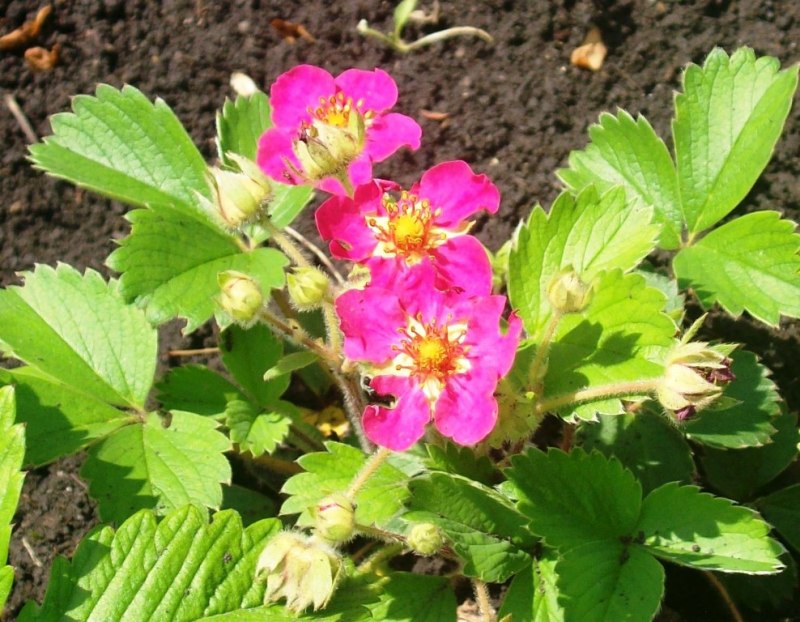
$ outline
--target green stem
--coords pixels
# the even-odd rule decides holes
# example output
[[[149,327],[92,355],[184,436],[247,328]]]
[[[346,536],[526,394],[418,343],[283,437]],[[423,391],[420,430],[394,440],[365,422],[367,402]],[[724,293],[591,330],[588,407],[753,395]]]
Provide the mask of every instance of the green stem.
[[[487,584],[479,579],[473,579],[472,581],[475,595],[480,611],[482,622],[496,622],[496,613],[491,604]]]
[[[350,425],[358,440],[361,448],[367,454],[372,453],[374,448],[371,442],[366,437],[361,422],[361,418],[366,407],[366,402],[364,399],[363,394],[355,379],[351,376],[344,375],[337,370],[333,370],[334,380],[342,393],[344,398],[345,411]]]
[[[402,544],[397,543],[387,545],[365,560],[358,568],[359,573],[364,573],[373,572],[375,568],[379,566],[388,560],[403,552],[405,548]]]
[[[259,317],[270,326],[284,334],[296,344],[314,352],[335,369],[341,365],[342,360],[340,355],[310,337],[299,325],[293,326],[283,320],[266,309],[262,309],[259,313]]]
[[[542,387],[541,369],[548,357],[553,337],[563,316],[561,313],[554,309],[552,315],[547,324],[543,337],[538,345],[534,360],[529,371],[528,378],[535,393],[541,393]]]
[[[565,406],[593,400],[634,395],[651,394],[657,387],[659,379],[651,379],[636,381],[615,383],[588,388],[540,400],[535,404],[535,413],[542,414],[553,411]]]
[[[381,465],[391,454],[391,450],[381,447],[371,455],[365,463],[362,468],[352,481],[346,493],[346,497],[352,501],[371,476],[374,474]]]
[[[300,267],[311,267],[312,265],[310,261],[291,239],[287,236],[268,219],[264,219],[262,223],[272,239],[278,246],[291,260],[294,264]]]
[[[478,28],[467,26],[459,26],[436,32],[422,37],[410,43],[406,43],[402,41],[397,42],[404,47],[399,51],[406,52],[410,52],[422,47],[448,39],[459,36],[475,36],[483,40],[488,43],[493,44],[494,40],[488,32]]]

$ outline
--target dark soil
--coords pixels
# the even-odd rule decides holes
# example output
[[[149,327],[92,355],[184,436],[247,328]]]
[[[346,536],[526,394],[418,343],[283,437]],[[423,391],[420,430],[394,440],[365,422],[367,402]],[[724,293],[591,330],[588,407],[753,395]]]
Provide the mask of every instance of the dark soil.
[[[601,111],[620,107],[646,116],[663,137],[668,134],[673,94],[684,63],[701,61],[715,44],[731,51],[744,44],[781,59],[784,66],[800,61],[800,3],[776,0],[632,1],[607,2],[599,0],[442,2],[439,26],[410,27],[408,38],[453,25],[473,25],[489,31],[497,41],[493,47],[477,39],[458,38],[404,57],[356,33],[355,26],[361,18],[388,31],[394,2],[242,1],[57,0],[37,45],[62,45],[60,62],[51,72],[32,73],[19,52],[0,52],[0,91],[14,97],[40,137],[49,134],[48,116],[69,109],[71,95],[93,92],[96,83],[134,84],[148,95],[168,101],[205,155],[214,157],[214,113],[228,95],[230,72],[243,70],[265,89],[283,71],[299,63],[319,64],[336,73],[351,66],[388,69],[400,86],[399,110],[418,118],[423,126],[423,146],[417,153],[402,153],[377,168],[377,174],[408,184],[435,162],[463,158],[496,180],[504,199],[499,216],[478,223],[479,237],[496,249],[535,202],[548,205],[560,190],[553,171],[564,164],[569,151],[586,145],[587,129]],[[16,282],[15,272],[58,260],[108,273],[102,263],[127,230],[124,207],[43,176],[26,162],[26,137],[4,105],[0,109],[0,197],[0,279],[3,285]],[[78,461],[71,459],[29,473],[19,511],[10,561],[18,570],[10,607],[13,616],[26,598],[41,598],[47,569],[56,553],[68,554],[97,519],[83,487],[74,480]],[[747,319],[715,317],[709,333],[740,341],[765,359],[793,411],[800,406],[797,363],[800,358],[799,323],[786,321],[775,331]],[[800,112],[793,110],[771,165],[740,209],[778,209],[796,221],[800,216]],[[593,73],[570,66],[569,55],[593,25],[599,26],[610,52],[601,71]],[[36,13],[39,3],[0,0],[0,33],[8,32]],[[303,24],[317,41],[284,42],[268,21],[276,16]],[[683,610],[684,619],[724,619],[724,613]],[[197,343],[186,341],[173,329],[163,339],[172,347]],[[448,113],[445,121],[424,120],[422,109]],[[44,566],[40,569],[22,545],[23,537]],[[308,215],[298,227],[307,234],[313,231]]]

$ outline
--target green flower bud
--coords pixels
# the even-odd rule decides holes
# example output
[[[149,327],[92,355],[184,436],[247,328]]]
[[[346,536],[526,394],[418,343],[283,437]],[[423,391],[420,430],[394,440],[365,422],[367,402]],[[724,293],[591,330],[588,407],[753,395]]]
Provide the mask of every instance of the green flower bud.
[[[431,556],[437,553],[445,543],[445,539],[440,529],[435,524],[429,523],[417,523],[413,527],[407,539],[408,544],[414,552],[424,556]]]
[[[235,154],[227,154],[238,165],[240,172],[231,171],[213,167],[208,170],[209,182],[214,198],[214,206],[217,212],[224,222],[232,228],[237,228],[253,222],[263,215],[267,201],[272,192],[270,182],[255,163]]]
[[[320,180],[326,177],[339,177],[345,173],[350,163],[360,155],[364,147],[365,123],[363,115],[352,110],[348,116],[346,125],[337,125],[321,122],[312,124],[304,129],[301,138],[294,143],[294,151],[301,165],[303,176],[312,181]]]
[[[277,601],[286,598],[286,607],[293,612],[299,613],[312,606],[315,611],[325,607],[334,593],[337,584],[343,573],[342,557],[332,548],[301,533],[287,531],[278,534],[269,540],[257,563],[255,576],[259,579],[266,578],[267,585],[264,597],[264,604]]]
[[[291,300],[299,311],[309,311],[319,308],[328,296],[330,285],[329,277],[316,267],[299,267],[287,274],[287,288]]]
[[[334,494],[326,497],[317,505],[314,512],[315,518],[315,529],[317,534],[326,541],[335,544],[345,542],[351,539],[355,531],[355,508],[353,502],[343,494]]]
[[[246,274],[235,271],[226,271],[218,274],[218,283],[221,290],[218,300],[219,307],[235,322],[246,328],[252,325],[256,320],[264,302],[263,294],[257,282]]]
[[[498,291],[506,282],[509,266],[509,258],[512,245],[512,240],[507,240],[496,253],[490,255],[492,271],[492,284],[493,290]]]
[[[579,275],[569,267],[555,276],[547,287],[547,296],[554,309],[563,314],[580,312],[590,303],[592,294],[591,287],[582,281]]]

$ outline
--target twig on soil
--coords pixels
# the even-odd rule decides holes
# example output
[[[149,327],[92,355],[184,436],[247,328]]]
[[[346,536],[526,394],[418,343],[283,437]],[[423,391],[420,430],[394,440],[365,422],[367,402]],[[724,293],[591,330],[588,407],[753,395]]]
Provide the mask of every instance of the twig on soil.
[[[216,354],[220,352],[220,347],[205,347],[207,348],[187,349],[170,350],[167,352],[168,356],[173,356],[180,357],[211,354]]]
[[[39,140],[30,123],[22,110],[13,95],[9,94],[4,94],[4,101],[9,110],[19,124],[21,129],[30,143],[37,143]]]
[[[23,536],[21,539],[22,544],[35,566],[39,568],[43,567],[43,564],[36,554],[26,537]]]
[[[78,477],[73,473],[70,473],[69,476],[75,483],[85,491],[88,491],[88,487],[86,483],[84,482]]]

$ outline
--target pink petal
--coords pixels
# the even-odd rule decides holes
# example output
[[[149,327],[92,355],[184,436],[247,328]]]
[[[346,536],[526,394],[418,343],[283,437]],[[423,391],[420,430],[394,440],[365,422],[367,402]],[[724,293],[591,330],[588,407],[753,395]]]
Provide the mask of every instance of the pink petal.
[[[289,169],[286,164],[287,159],[296,169],[301,170],[300,165],[293,151],[294,130],[278,128],[270,128],[259,138],[256,160],[261,169],[270,177],[281,183],[302,184],[302,180],[298,179]]]
[[[279,127],[289,127],[296,130],[302,121],[311,118],[307,108],[317,108],[321,97],[326,98],[336,93],[336,86],[332,75],[323,69],[312,65],[299,65],[278,77],[270,89],[270,103],[272,107],[272,122]]]
[[[378,69],[371,71],[356,69],[348,69],[335,78],[335,85],[355,103],[362,99],[363,103],[362,111],[370,110],[378,112],[392,108],[396,102],[398,94],[397,86],[394,80],[385,71]]]
[[[497,419],[498,406],[493,394],[496,383],[489,383],[475,378],[469,374],[461,374],[451,378],[436,403],[434,419],[437,429],[444,435],[461,445],[473,445],[484,439],[494,427]]]
[[[492,371],[499,379],[509,371],[516,355],[522,328],[521,320],[513,313],[509,319],[505,332],[500,331],[500,321],[506,300],[504,296],[487,296],[461,301],[455,304],[453,312],[456,316],[468,313],[469,317],[466,338],[466,342],[470,347],[468,358],[488,373]]]
[[[425,428],[431,417],[430,407],[423,393],[417,384],[411,378],[398,376],[380,376],[371,380],[371,385],[380,395],[392,395],[397,398],[394,407],[390,408],[379,405],[371,405],[366,408],[363,417],[363,425],[366,436],[376,444],[394,451],[406,451],[425,434]]]
[[[492,271],[490,261],[484,248],[477,238],[467,235],[462,235],[451,238],[444,244],[433,251],[433,262],[436,272],[436,286],[440,289],[458,288],[466,296],[486,296],[491,293],[492,281]]]
[[[335,307],[340,320],[340,327],[345,336],[344,351],[348,358],[382,364],[393,358],[394,354],[391,348],[399,342],[400,338],[399,328],[406,326],[406,315],[401,307],[397,298],[391,291],[369,287],[364,290],[351,289],[335,299]]]
[[[381,214],[385,211],[382,206],[383,190],[378,182],[359,186],[356,190],[354,199],[339,196],[328,199],[318,209],[315,216],[318,229],[322,238],[330,243],[330,251],[333,256],[358,262],[370,257],[377,244],[374,234],[367,224],[365,215],[370,213]]]
[[[435,287],[435,270],[430,262],[422,262],[411,270],[398,274],[392,290],[397,294],[401,305],[409,316],[421,315],[423,323],[428,323],[434,320],[440,325],[447,321],[448,314],[450,314],[448,295]]]
[[[348,176],[351,186],[355,187],[369,182],[372,178],[372,164],[370,159],[365,150],[360,156],[349,165],[348,170]],[[348,196],[348,193],[339,179],[332,177],[327,177],[316,183],[316,187],[331,194],[341,196]]]
[[[447,228],[454,227],[473,214],[483,209],[495,214],[501,201],[499,191],[486,175],[476,175],[467,163],[462,161],[451,161],[438,164],[424,173],[419,183],[418,196],[429,199],[432,206],[442,208],[442,213],[435,221],[437,225]]]
[[[406,146],[413,150],[417,150],[420,145],[422,129],[411,117],[397,113],[388,113],[375,118],[372,124],[367,128],[366,137],[367,141],[366,151],[373,162],[380,162],[387,158],[401,147]]]

